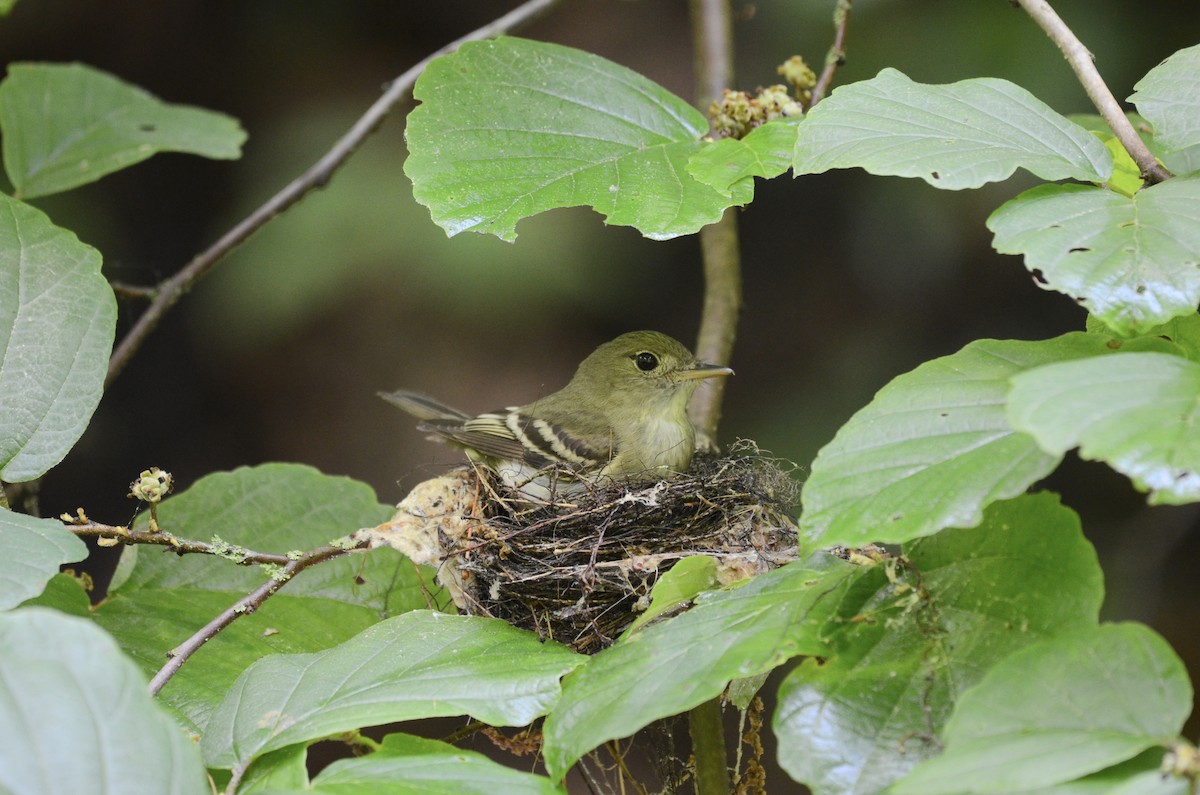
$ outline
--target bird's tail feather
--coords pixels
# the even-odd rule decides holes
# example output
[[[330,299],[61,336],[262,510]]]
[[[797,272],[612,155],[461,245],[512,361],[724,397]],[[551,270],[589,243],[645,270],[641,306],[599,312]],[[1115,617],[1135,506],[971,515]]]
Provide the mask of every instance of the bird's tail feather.
[[[378,392],[379,397],[400,408],[411,415],[421,420],[446,420],[463,421],[469,419],[470,415],[448,406],[426,395],[417,392],[406,390],[399,390],[392,392]]]

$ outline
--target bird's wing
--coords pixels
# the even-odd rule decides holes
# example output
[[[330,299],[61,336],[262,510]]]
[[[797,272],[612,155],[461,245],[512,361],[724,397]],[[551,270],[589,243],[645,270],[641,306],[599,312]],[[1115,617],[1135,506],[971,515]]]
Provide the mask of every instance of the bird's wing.
[[[448,440],[496,459],[519,461],[536,468],[543,468],[558,463],[577,469],[591,469],[606,464],[615,453],[608,439],[587,439],[570,434],[559,425],[521,413],[518,408],[509,408],[503,411],[486,413],[461,422],[449,420],[431,420],[420,423],[419,429],[433,432]]]

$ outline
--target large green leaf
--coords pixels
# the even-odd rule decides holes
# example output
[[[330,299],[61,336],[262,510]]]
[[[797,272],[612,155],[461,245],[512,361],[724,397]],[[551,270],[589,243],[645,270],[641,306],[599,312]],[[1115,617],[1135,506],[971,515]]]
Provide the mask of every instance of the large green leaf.
[[[581,656],[554,642],[541,643],[536,636],[494,619],[449,615],[428,611],[413,611],[377,624],[335,648],[317,654],[268,656],[249,668],[232,687],[207,726],[202,745],[207,763],[217,768],[245,765],[258,755],[285,746],[360,727],[417,718],[469,714],[491,725],[525,725],[544,713],[560,695],[559,678],[583,661]]]
[[[1155,139],[1170,150],[1180,150],[1200,144],[1200,80],[1196,79],[1200,71],[1200,44],[1175,52],[1143,77],[1135,86],[1135,92],[1128,99],[1153,126]]]
[[[179,671],[159,695],[191,727],[201,729],[236,677],[258,658],[271,653],[315,652],[338,644],[385,617],[429,605],[416,566],[391,548],[356,553],[304,570],[253,615],[243,616],[202,647]],[[159,524],[169,533],[205,541],[216,536],[230,544],[242,544],[257,551],[279,553],[316,548],[362,527],[376,525],[390,516],[390,507],[379,504],[369,486],[346,478],[326,476],[309,467],[280,463],[209,475],[158,507]],[[241,597],[267,580],[269,574],[256,566],[238,566],[234,560],[205,555],[174,556],[143,549],[129,577],[112,592],[94,616],[149,673],[164,664],[168,652]],[[236,559],[236,547],[228,555]]]
[[[309,787],[285,790],[269,789],[262,791],[262,795],[298,795],[305,793],[316,795],[562,795],[565,791],[547,778],[505,767],[477,752],[460,749],[445,743],[404,734],[390,734],[384,738],[380,749],[363,758],[339,760],[320,772]]]
[[[56,575],[61,564],[79,561],[87,556],[86,545],[56,520],[35,518],[5,509],[0,509],[0,567],[0,610],[7,610],[41,593],[49,580]]]
[[[1154,746],[1174,742],[1192,708],[1192,690],[1185,667],[1167,643],[1149,628],[1134,624],[1100,626],[1035,644],[1002,661],[974,688],[965,693],[944,731],[945,753],[922,763],[891,790],[898,795],[959,795],[963,793],[1009,793],[1069,781],[1129,759]]]
[[[1001,206],[989,218],[986,225],[994,234],[994,247],[1002,253],[1024,254],[1026,266],[1045,288],[1069,294],[1120,334],[1139,333],[1179,315],[1194,313],[1200,298],[1200,226],[1195,221],[1200,198],[1200,176],[1174,178],[1141,191],[1130,197],[1095,187],[1075,185],[1045,185],[1028,190]]]
[[[10,795],[140,795],[173,795],[179,792],[200,795],[210,792],[195,744],[149,696],[143,674],[123,656],[112,639],[85,619],[67,616],[45,608],[26,608],[0,615],[0,791]]]
[[[1021,167],[1046,180],[1073,179],[1102,182],[1111,174],[1112,161],[1103,144],[1023,89],[1007,81],[991,78],[970,79],[947,85],[916,84],[896,69],[886,68],[873,79],[840,87],[812,110],[801,124],[792,163],[796,174],[820,173],[830,169],[860,167],[872,174],[918,177],[937,188],[950,189],[976,188],[988,182],[1006,179]]]
[[[935,753],[935,738],[958,698],[1000,660],[1026,645],[1069,629],[1095,625],[1103,595],[1102,576],[1094,549],[1084,538],[1077,517],[1051,494],[1037,494],[991,505],[980,527],[968,530],[947,530],[904,547],[911,569],[878,564],[842,595],[837,618],[829,623],[829,650],[820,662],[809,659],[782,683],[773,724],[779,743],[779,762],[790,774],[822,795],[866,795],[879,792],[921,760]]]
[[[1013,426],[1033,436],[1042,448],[1057,456],[1078,445],[1083,458],[1102,460],[1131,478],[1140,489],[1149,491],[1151,504],[1178,504],[1200,500],[1200,393],[1200,364],[1182,357],[1153,352],[1133,352],[1097,359],[1052,364],[1015,376],[1009,403],[1009,416]]]
[[[513,241],[519,219],[554,208],[587,205],[604,215],[610,224],[633,226],[650,238],[661,239],[692,233],[719,219],[726,206],[748,203],[754,187],[748,178],[724,193],[696,180],[688,172],[688,159],[705,145],[699,140],[709,131],[705,118],[682,99],[632,71],[594,55],[558,45],[515,38],[463,44],[461,50],[432,62],[415,85],[414,97],[423,103],[409,114],[406,134],[410,152],[404,171],[413,181],[415,199],[430,209],[434,220],[451,235],[466,231],[488,233]]]
[[[12,63],[0,88],[0,131],[3,135],[4,166],[17,195],[29,198],[59,192],[90,182],[163,151],[185,152],[220,159],[237,159],[245,135],[237,121],[223,114],[187,106],[166,104],[147,92],[102,71],[80,64]]]
[[[655,719],[678,714],[719,695],[732,680],[767,672],[796,655],[823,653],[826,645],[817,637],[825,617],[854,568],[822,556],[821,570],[806,564],[791,564],[728,590],[706,593],[687,613],[640,631],[599,653],[564,680],[563,695],[545,721],[543,757],[549,774],[560,779],[583,754],[611,739],[629,736]]]
[[[43,212],[0,193],[0,407],[0,480],[17,482],[35,479],[60,462],[84,431],[100,399],[115,330],[116,304],[113,292],[100,273],[100,253],[80,242],[73,233],[53,225]]]
[[[1057,466],[1059,458],[1040,450],[1032,437],[1012,430],[1005,412],[1010,377],[1024,370],[1048,363],[1110,353],[1108,336],[1073,333],[1039,342],[978,340],[952,355],[933,360],[893,380],[839,430],[835,438],[819,452],[802,493],[801,529],[818,543],[859,545],[873,541],[896,542],[932,534],[946,527],[968,527],[977,524],[989,502],[1018,495]]]

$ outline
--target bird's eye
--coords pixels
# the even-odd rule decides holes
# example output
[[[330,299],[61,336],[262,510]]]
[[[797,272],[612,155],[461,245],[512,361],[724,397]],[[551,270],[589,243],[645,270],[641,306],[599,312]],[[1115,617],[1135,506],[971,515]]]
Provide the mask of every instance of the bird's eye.
[[[641,371],[646,372],[652,371],[658,366],[659,362],[658,358],[652,353],[644,351],[636,354],[634,358],[636,365]]]

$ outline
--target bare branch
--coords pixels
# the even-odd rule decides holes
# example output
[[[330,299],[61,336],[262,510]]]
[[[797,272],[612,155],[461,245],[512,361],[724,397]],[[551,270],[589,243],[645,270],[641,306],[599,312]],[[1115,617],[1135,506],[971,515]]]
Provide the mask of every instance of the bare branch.
[[[822,99],[829,88],[837,68],[845,63],[845,37],[852,0],[837,0],[833,17],[835,32],[835,38],[826,57],[825,65],[823,70],[811,92],[811,96],[808,105],[809,110]]]
[[[101,546],[111,546],[118,543],[129,544],[143,544],[163,546],[178,554],[206,554],[218,556],[243,566],[262,565],[285,566],[294,560],[296,556],[258,552],[218,541],[206,542],[180,538],[168,532],[154,532],[146,530],[133,530],[129,528],[89,521],[85,523],[67,523],[70,530],[78,537],[100,539]]]
[[[153,300],[119,344],[111,357],[105,385],[110,385],[165,314],[213,265],[265,224],[301,199],[311,191],[328,183],[334,173],[381,123],[394,108],[407,98],[418,77],[432,60],[456,50],[464,43],[493,37],[512,30],[534,19],[555,5],[560,0],[528,0],[521,6],[431,54],[394,80],[380,97],[352,127],[321,159],[230,230],[175,274],[152,289]]]
[[[720,221],[701,229],[700,236],[705,282],[705,294],[696,349],[697,356],[703,361],[724,365],[730,361],[742,299],[736,211],[728,209]],[[727,0],[692,0],[691,9],[698,104],[704,109],[733,83],[731,17]],[[696,392],[689,407],[689,415],[697,430],[701,449],[714,447],[726,379],[714,379]]]
[[[705,294],[696,351],[701,361],[724,365],[730,361],[742,299],[742,283],[736,211],[729,208],[718,223],[704,227],[700,233],[705,285]],[[690,11],[694,45],[694,62],[699,106],[705,108],[733,84],[733,48],[731,14],[728,0],[691,0]],[[689,728],[696,759],[696,792],[700,795],[722,795],[730,790],[724,735],[721,729],[719,700],[713,699],[689,711]],[[714,439],[719,422],[724,383],[707,385],[696,392],[689,406],[690,418],[697,429],[698,441],[702,447],[715,447]],[[714,726],[712,715],[718,716]]]
[[[1139,168],[1143,179],[1150,184],[1161,182],[1174,176],[1158,162],[1138,135],[1096,68],[1092,55],[1046,0],[1015,0],[1060,49],[1096,108]]]

